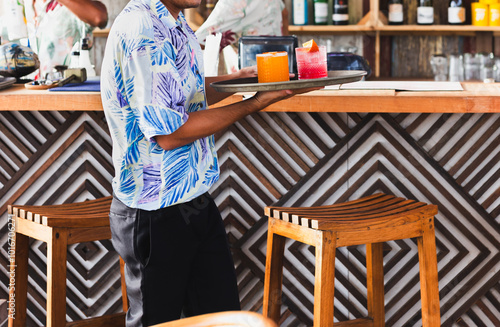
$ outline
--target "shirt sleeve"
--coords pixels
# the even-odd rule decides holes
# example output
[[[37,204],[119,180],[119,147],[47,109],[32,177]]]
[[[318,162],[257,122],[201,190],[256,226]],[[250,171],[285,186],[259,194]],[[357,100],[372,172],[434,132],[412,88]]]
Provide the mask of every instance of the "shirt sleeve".
[[[213,11],[205,21],[198,29],[195,34],[200,44],[204,44],[208,35],[219,32],[223,33],[229,31],[236,33],[241,32],[241,25],[245,18],[245,7],[246,1],[238,0],[219,0],[216,5]]]
[[[164,42],[163,48],[139,46],[137,50],[132,51],[126,60],[122,72],[124,85],[131,109],[138,122],[139,127],[147,139],[154,142],[154,136],[171,134],[186,122],[188,117],[185,106],[186,100],[179,79],[175,63],[167,54],[174,50],[169,42]]]

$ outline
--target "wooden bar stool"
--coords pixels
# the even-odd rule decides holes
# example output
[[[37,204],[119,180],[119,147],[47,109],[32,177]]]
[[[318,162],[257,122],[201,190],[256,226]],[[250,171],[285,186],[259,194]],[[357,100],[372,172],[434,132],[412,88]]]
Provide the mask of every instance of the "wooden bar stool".
[[[265,207],[265,214],[269,217],[267,251],[263,306],[263,314],[279,323],[280,316],[283,270],[283,260],[286,237],[315,247],[314,327],[334,326],[334,292],[335,268],[335,250],[339,247],[366,244],[367,288],[367,301],[368,317],[335,324],[335,326],[372,326],[377,327],[385,325],[383,259],[382,242],[416,237],[418,244],[423,327],[440,327],[440,313],[436,248],[434,226],[434,216],[438,211],[437,206],[384,194],[377,194],[352,201],[328,206],[308,207]]]
[[[8,327],[26,327],[26,315],[28,283],[28,265],[29,237],[47,242],[47,312],[46,327],[57,327],[66,326],[66,272],[67,246],[71,244],[101,240],[110,239],[111,235],[109,220],[109,213],[112,197],[106,197],[95,200],[69,204],[35,206],[13,205],[8,207],[9,218],[15,226],[14,258],[15,276],[15,289],[11,291],[10,297],[15,299],[15,319],[9,316]],[[125,326],[125,313],[115,314],[68,323],[67,326],[105,326],[109,327],[120,326]],[[127,302],[123,268],[123,262],[120,258],[123,307],[126,312]]]

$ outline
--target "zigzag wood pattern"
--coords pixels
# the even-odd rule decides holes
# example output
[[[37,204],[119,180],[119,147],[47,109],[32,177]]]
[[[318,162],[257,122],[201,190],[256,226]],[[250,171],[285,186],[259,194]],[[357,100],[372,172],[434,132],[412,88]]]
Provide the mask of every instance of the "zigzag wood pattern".
[[[441,293],[443,310],[448,313],[446,324],[456,321],[462,326],[487,326],[495,323],[494,317],[498,317],[498,276],[485,273],[488,269],[494,272],[497,250],[490,251],[498,229],[498,165],[498,115],[386,115],[306,113],[261,113],[249,117],[217,136],[222,175],[213,192],[224,216],[235,258],[243,307],[257,311],[261,309],[263,274],[265,260],[266,222],[261,218],[264,205],[286,203],[307,204],[338,201],[380,191],[437,200],[428,202],[452,204],[438,230],[438,259],[440,263]],[[59,200],[67,202],[109,195],[110,149],[106,126],[102,113],[0,113],[0,163],[6,170],[0,170],[0,208],[13,199],[30,201],[31,194],[44,204]],[[87,309],[79,299],[83,294],[98,295],[100,286],[108,283],[106,277],[114,271],[109,243],[78,245],[70,250],[68,262],[77,275],[68,276],[71,286],[68,290],[68,314],[72,319],[98,312],[100,305],[111,311],[120,311],[119,281],[109,278],[109,290],[101,294],[118,294],[98,297]],[[418,325],[419,313],[418,279],[415,275],[415,243],[411,240],[385,244],[388,325]],[[286,278],[282,321],[285,326],[307,326],[311,320],[311,276],[314,263],[312,248],[293,243],[288,245]],[[336,319],[345,320],[365,313],[364,282],[364,248],[356,247],[339,250],[337,284],[349,292],[336,291]],[[43,272],[34,274],[30,281],[30,299],[35,299],[30,308],[31,323],[44,320],[44,246],[33,241],[33,250],[37,255],[30,264]],[[318,176],[324,176],[328,161],[336,155],[337,172],[333,186],[323,192],[324,196],[313,199],[316,190],[310,183]],[[50,171],[50,165],[43,165],[47,154],[54,156],[51,162],[63,166],[57,159],[65,158],[66,176],[61,184],[57,179],[43,176]],[[452,185],[449,190],[441,186],[433,195],[423,188],[420,174],[430,177],[430,170],[438,174],[432,185]],[[405,165],[399,163],[401,154],[407,149],[418,153],[425,169],[415,170],[418,160]],[[458,207],[478,224],[467,234],[462,219],[448,220],[455,212]],[[49,180],[49,186],[40,191],[41,185],[33,186],[24,176],[37,180]],[[79,161],[64,154],[75,150],[82,156],[96,159]],[[373,132],[389,141],[370,146]],[[405,309],[395,300],[403,294],[410,294]],[[0,264],[5,268],[7,248],[4,243]],[[73,183],[70,194],[63,189],[67,180]],[[93,286],[84,289],[81,284],[90,277]],[[480,178],[489,168],[491,172],[486,181]],[[386,144],[405,144],[395,150]],[[5,220],[1,220],[0,231],[5,232]],[[461,142],[456,142],[456,136],[466,135]],[[7,280],[5,271],[0,277],[3,283]],[[483,233],[489,244],[481,244]],[[66,149],[70,144],[79,144],[74,149]],[[5,290],[0,288],[0,297],[5,297]],[[372,123],[372,130],[361,130]],[[367,165],[360,164],[363,160],[371,161]],[[485,282],[477,279],[483,273]]]
[[[442,115],[425,135],[433,135],[440,129],[444,136],[429,148],[429,153],[444,167],[448,166],[448,173],[453,176],[457,183],[488,211],[490,218],[500,225],[500,169],[499,165],[500,159],[500,115],[496,114],[456,114],[452,115]],[[483,311],[479,316],[484,314],[494,326],[500,325],[496,317],[500,317],[500,304],[489,291],[485,296],[478,301],[479,304],[475,311]],[[418,138],[414,132],[422,125],[429,115],[422,115],[424,119],[417,119],[406,129],[424,147],[430,136]],[[480,319],[477,314],[471,313],[472,320],[468,314],[457,321],[468,321],[470,325],[475,325]],[[493,303],[488,305],[483,303]]]
[[[107,128],[102,113],[92,113],[88,114],[77,113],[70,115],[65,115],[67,119],[56,127],[52,135],[44,134],[45,144],[37,145],[38,151],[18,171],[9,182],[25,192],[19,192],[9,195],[5,187],[2,191],[2,208],[7,204],[23,201],[28,204],[45,204],[80,201],[105,196],[111,194],[110,180],[113,170],[110,160],[111,146]],[[118,264],[118,259],[109,241],[72,245],[68,251],[67,312],[69,320],[75,320],[90,316],[97,316],[110,312],[121,311],[121,295]],[[31,268],[29,291],[29,324],[34,326],[45,323],[45,301],[46,243],[32,240],[30,259]],[[50,154],[50,160],[39,167],[43,157]],[[36,122],[31,118],[30,123],[36,128]],[[23,179],[25,175],[31,175],[30,180]],[[57,166],[57,173],[54,173],[54,166]],[[34,181],[38,186],[33,186]]]
[[[386,168],[383,164],[379,164],[381,165],[372,166],[372,171],[368,170],[366,174],[360,177],[359,180],[364,180],[369,178],[374,172],[381,171],[386,175],[388,176],[387,179],[391,181],[396,181],[397,179],[398,178],[393,175],[395,174],[391,174],[387,167]],[[404,166],[400,164],[396,166],[396,167],[404,172],[405,176],[411,177],[410,181],[416,185],[420,185],[421,190],[426,188],[423,185],[423,183],[419,183],[418,179],[414,177],[412,177],[412,172],[405,170],[402,169]],[[404,191],[405,195],[411,197],[412,194],[411,194],[409,190],[405,187],[404,182],[408,182],[405,180],[397,183],[396,186]],[[440,249],[438,254],[438,258],[444,258],[449,251],[449,250],[445,248],[441,244],[443,243],[438,240],[438,244],[440,244],[439,246],[444,248],[445,249]],[[476,241],[479,241],[474,236],[469,234],[469,236],[472,240],[476,242],[476,246],[482,251],[486,251],[487,254],[488,250],[483,245]],[[388,138],[392,135],[397,135],[398,133],[402,136],[406,137],[411,141],[411,138],[408,138],[405,132],[400,129],[395,134],[391,129],[390,134],[389,132],[385,132],[385,134],[388,134],[387,137]],[[488,256],[483,255],[483,258],[477,259],[470,264],[469,265],[469,272],[471,271],[470,267],[473,267],[480,263],[482,259],[486,259]],[[345,177],[343,182],[333,186],[331,189],[333,190],[337,190],[339,186],[343,183],[345,184],[347,177]],[[488,257],[493,258],[487,262],[491,265],[489,267],[487,264],[485,270],[490,267],[496,257],[491,255]],[[450,266],[445,266],[445,272],[451,270],[453,270],[453,264],[452,262]],[[461,242],[463,242],[462,240],[458,240],[454,239],[453,242],[456,246],[460,246]],[[418,278],[412,278],[413,282],[409,284],[410,286],[415,285],[418,283]],[[261,249],[263,247],[259,244],[253,243],[252,248],[257,248]],[[407,266],[411,268],[413,264],[416,264],[417,260],[414,260],[414,263],[410,260]],[[394,191],[394,189],[387,188],[387,186],[382,187],[381,190]],[[412,300],[416,303],[418,302],[419,298],[418,296],[413,296]],[[362,185],[362,184],[357,185],[355,184],[350,188],[355,189],[356,189]],[[441,293],[447,293],[445,294],[451,293],[451,289],[446,289]],[[420,152],[425,153],[425,152],[417,146],[419,145],[413,144]],[[429,169],[431,170],[431,171],[437,168],[438,166],[439,165],[435,165]],[[388,307],[389,305],[389,310],[393,305],[394,307],[394,303],[389,302]],[[390,151],[384,151],[388,153],[384,154],[389,157],[391,155]],[[358,171],[359,167],[357,170],[355,166],[349,168],[353,170],[354,171]],[[434,180],[431,180],[433,185],[440,184]],[[440,188],[441,193],[446,194],[445,190],[441,187]],[[493,240],[496,238],[490,236],[489,240]],[[363,135],[366,137],[365,135],[370,135],[372,134],[369,134],[374,131],[369,131],[371,132]],[[463,276],[457,276],[456,279],[461,279]],[[401,151],[407,147],[400,147],[402,148],[398,151]],[[330,196],[330,194],[326,194],[323,198]],[[248,242],[257,242],[255,241],[257,240],[253,239],[252,240]],[[458,259],[459,257],[458,261],[460,261],[460,254],[457,255]],[[310,187],[303,187],[303,189],[310,189]],[[445,234],[447,232],[446,228],[440,227],[445,230]],[[380,151],[384,149],[382,148],[378,149],[376,151]],[[483,217],[487,217],[487,215],[484,215],[484,211],[483,213],[482,211]],[[390,160],[397,161],[394,157]],[[429,158],[426,159],[432,162],[433,161]],[[257,261],[257,258],[254,258],[253,261]],[[481,208],[477,208],[480,212],[481,212]],[[409,271],[410,270],[412,270],[408,268],[404,268]],[[390,286],[391,281],[389,281],[389,286],[392,287],[394,286]],[[408,320],[410,321],[415,318],[414,317]],[[392,141],[392,143],[397,143],[396,141]],[[312,187],[313,189],[317,189],[317,187]],[[466,231],[466,227],[462,230]],[[399,321],[396,325],[400,325]],[[482,274],[479,274],[475,276],[479,276]],[[458,297],[455,297],[455,302],[457,298]],[[395,317],[399,318],[396,314]],[[466,272],[464,276],[468,274]],[[453,304],[453,301],[449,302]],[[448,320],[452,322],[452,319]],[[394,279],[392,280],[398,280],[396,279],[398,278]],[[367,147],[365,148],[369,148],[371,147]],[[258,228],[257,226],[254,228]],[[380,130],[384,131],[383,129]],[[362,160],[359,161],[362,162]],[[431,197],[430,194],[429,197]],[[324,199],[321,200],[324,201]],[[485,234],[488,235],[488,233]],[[400,294],[402,294],[401,291]]]

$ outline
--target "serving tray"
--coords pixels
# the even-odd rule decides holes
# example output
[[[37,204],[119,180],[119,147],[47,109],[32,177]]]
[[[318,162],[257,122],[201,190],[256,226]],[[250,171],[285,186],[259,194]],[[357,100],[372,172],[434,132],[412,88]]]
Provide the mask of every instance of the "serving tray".
[[[284,82],[258,83],[258,77],[235,79],[211,83],[210,85],[218,91],[221,92],[247,92],[270,91],[292,89],[309,88],[348,83],[359,81],[367,74],[366,71],[349,70],[351,71],[344,70],[346,71],[328,71],[328,77],[315,79],[292,80]]]

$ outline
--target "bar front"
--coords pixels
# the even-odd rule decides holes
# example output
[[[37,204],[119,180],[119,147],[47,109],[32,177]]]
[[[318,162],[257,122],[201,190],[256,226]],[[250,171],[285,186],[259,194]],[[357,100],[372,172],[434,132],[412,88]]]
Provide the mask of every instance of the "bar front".
[[[260,113],[249,116],[215,137],[222,175],[211,192],[222,213],[235,261],[242,308],[251,311],[261,311],[265,267],[267,222],[264,212],[265,206],[306,207],[338,203],[380,192],[435,204],[440,208],[435,223],[442,325],[451,325],[464,312],[494,303],[500,253],[498,224],[499,206],[498,190],[500,129],[499,84],[461,83],[465,91],[447,92],[421,92],[386,90],[321,90],[298,96],[274,105]],[[113,175],[110,138],[98,92],[71,92],[28,91],[18,85],[0,92],[0,118],[2,142],[0,203],[4,226],[7,230],[6,205],[68,203],[112,195],[110,181]],[[68,250],[68,302],[67,314],[73,320],[121,310],[120,274],[118,260],[108,240],[74,245]],[[385,307],[387,326],[415,325],[421,319],[417,243],[410,239],[384,243]],[[311,325],[313,320],[314,266],[314,247],[288,240],[285,250],[282,309],[282,325]],[[335,319],[341,321],[366,316],[366,274],[364,245],[338,249],[336,256]],[[39,306],[44,296],[45,249],[36,240],[31,246],[28,321],[44,321],[45,311]],[[237,101],[249,94],[235,94],[221,104]],[[78,307],[82,297],[96,303]]]

